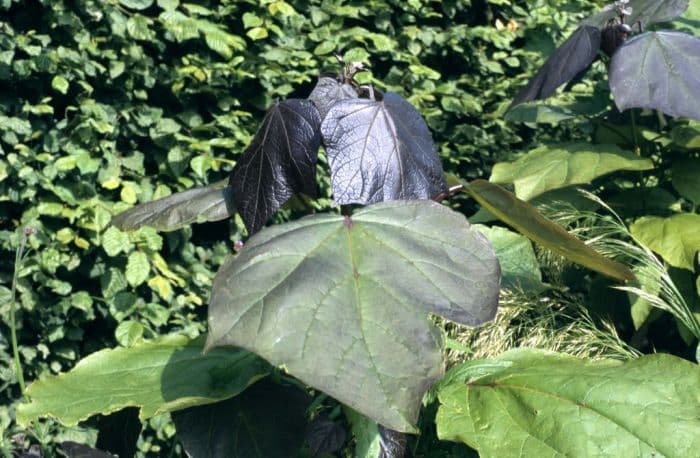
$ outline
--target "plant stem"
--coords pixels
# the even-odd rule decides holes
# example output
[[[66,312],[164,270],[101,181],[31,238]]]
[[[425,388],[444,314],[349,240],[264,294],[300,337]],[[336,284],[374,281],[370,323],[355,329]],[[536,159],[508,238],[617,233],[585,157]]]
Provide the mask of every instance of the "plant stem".
[[[450,187],[447,191],[446,191],[440,194],[439,194],[433,198],[434,201],[440,203],[444,200],[461,191],[465,188],[465,185],[461,184]]]
[[[16,320],[15,311],[18,276],[20,265],[26,244],[28,235],[33,234],[33,229],[27,227],[23,232],[20,245],[16,251],[12,284],[11,288],[10,309],[10,320],[11,342],[13,353],[14,362],[21,393],[24,394],[26,386],[24,380],[21,362],[20,360],[16,330]]]

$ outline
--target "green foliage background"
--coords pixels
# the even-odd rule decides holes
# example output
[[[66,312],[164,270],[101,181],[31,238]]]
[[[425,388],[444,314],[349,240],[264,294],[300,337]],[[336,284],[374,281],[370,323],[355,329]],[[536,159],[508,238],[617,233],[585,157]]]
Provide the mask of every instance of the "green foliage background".
[[[245,237],[242,221],[206,224],[163,235],[147,228],[128,235],[108,226],[111,216],[127,208],[178,191],[224,179],[254,133],[266,107],[276,98],[307,97],[320,71],[338,71],[334,51],[372,65],[366,80],[404,95],[426,116],[447,172],[468,179],[488,176],[494,163],[511,159],[548,141],[589,139],[591,125],[563,124],[537,129],[505,122],[503,116],[512,96],[547,54],[599,2],[584,0],[519,1],[493,0],[403,1],[383,0],[213,1],[181,4],[179,0],[31,0],[0,0],[0,254],[5,260],[0,265],[0,429],[3,433],[1,448],[8,450],[18,389],[9,346],[8,313],[14,254],[26,225],[38,230],[29,240],[18,287],[21,355],[27,381],[71,368],[80,358],[102,348],[129,344],[139,339],[176,331],[195,337],[205,330],[206,305],[213,276],[235,241]],[[166,421],[154,420],[155,437],[141,437],[140,451],[156,454],[173,433]],[[74,433],[48,427],[40,439],[48,443]],[[320,179],[324,198],[313,204],[317,210],[330,206],[327,175]],[[293,203],[275,216],[279,222],[297,210]],[[586,83],[590,91],[604,83],[592,78]],[[472,204],[457,199],[453,205],[473,210]]]

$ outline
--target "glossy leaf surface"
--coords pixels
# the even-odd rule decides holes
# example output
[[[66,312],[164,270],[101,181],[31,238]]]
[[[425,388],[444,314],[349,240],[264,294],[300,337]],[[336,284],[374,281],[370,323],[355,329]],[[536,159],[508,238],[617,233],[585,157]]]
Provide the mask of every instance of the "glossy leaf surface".
[[[619,48],[612,58],[609,69],[609,82],[617,107],[621,110],[632,108],[646,108],[659,110],[671,116],[684,116],[700,121],[700,104],[697,99],[700,92],[700,75],[697,71],[700,66],[700,39],[683,33],[667,31],[643,33],[632,38]]]
[[[573,185],[586,184],[599,177],[615,171],[626,170],[638,171],[653,169],[652,161],[621,149],[614,145],[569,144],[557,147],[543,146],[535,149],[513,162],[498,163],[493,167],[490,181],[497,183],[514,183],[517,197],[525,200],[529,200],[547,191]]]
[[[124,231],[132,231],[144,226],[152,227],[160,231],[173,231],[193,223],[219,221],[230,217],[236,212],[235,208],[232,188],[228,186],[223,181],[206,187],[196,188],[173,194],[151,202],[144,203],[123,212],[113,218],[111,224]]]
[[[561,354],[530,349],[511,350],[495,359],[469,362],[450,371],[441,385],[438,394],[441,405],[436,420],[439,438],[463,442],[476,449],[482,457],[565,456],[575,457],[610,456],[624,457],[649,456],[678,457],[692,456],[700,447],[700,368],[693,363],[670,355],[656,354],[625,362],[584,360]]]
[[[474,180],[466,185],[465,190],[486,209],[501,220],[532,240],[572,261],[616,279],[626,281],[635,279],[633,273],[625,266],[603,256],[587,245],[567,232],[564,228],[547,219],[532,205],[518,198],[508,191],[497,185],[484,180]]]
[[[258,458],[286,458],[299,455],[306,421],[306,410],[311,400],[305,392],[294,386],[282,386],[265,379],[237,396],[217,403],[194,407],[174,412],[172,417],[177,430],[177,437],[182,443],[188,455],[193,458],[229,458],[233,457]]]
[[[209,311],[209,337],[207,348],[232,345],[248,348],[276,365],[282,365],[293,375],[386,426],[399,431],[413,431],[423,393],[442,373],[442,335],[427,317],[431,312],[465,325],[478,325],[493,318],[497,306],[500,277],[498,262],[488,241],[470,226],[464,217],[432,201],[409,201],[377,204],[360,210],[351,217],[318,215],[266,229],[250,239],[239,255],[229,259],[219,271],[214,283]]]
[[[435,197],[446,189],[443,170],[429,130],[419,112],[398,94],[387,92],[381,102],[365,99],[342,100],[334,104],[323,121],[321,128],[331,170],[331,181],[335,202],[340,205],[351,204],[368,204],[392,200],[429,199]]]
[[[598,27],[582,26],[573,33],[546,61],[531,80],[518,94],[511,103],[511,107],[529,101],[546,98],[552,95],[558,87],[571,80],[588,68],[597,56],[601,41],[601,31]]]
[[[272,215],[295,193],[303,193],[312,197],[316,196],[316,164],[320,139],[320,118],[318,110],[310,101],[293,99],[275,103],[268,111],[250,145],[238,161],[231,174],[230,183],[233,189],[236,206],[250,234],[259,230]]]
[[[191,340],[183,336],[171,335],[155,341],[139,343],[129,348],[119,348],[99,351],[83,359],[69,372],[35,381],[27,388],[27,396],[31,398],[31,402],[18,406],[18,423],[25,425],[40,417],[49,416],[54,417],[65,425],[73,425],[98,413],[107,414],[128,407],[139,407],[142,420],[159,413],[215,402],[238,394],[251,384],[269,373],[269,366],[255,355],[240,349],[219,349],[202,356],[203,339]]]
[[[345,84],[340,82],[335,78],[323,76],[319,78],[315,87],[309,96],[308,99],[314,103],[320,114],[321,119],[323,120],[333,104],[339,100],[359,98],[356,90],[349,84]]]
[[[630,227],[630,231],[637,240],[655,252],[661,255],[664,260],[675,267],[693,270],[693,264],[700,247],[700,214],[683,213],[667,218],[649,216],[641,218]]]

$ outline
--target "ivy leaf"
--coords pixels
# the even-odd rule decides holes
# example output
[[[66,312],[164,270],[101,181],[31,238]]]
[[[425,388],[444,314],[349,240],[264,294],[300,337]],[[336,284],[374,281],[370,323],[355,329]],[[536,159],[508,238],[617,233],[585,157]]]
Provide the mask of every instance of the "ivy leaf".
[[[696,255],[700,249],[700,215],[688,213],[674,215],[668,218],[654,217],[650,216],[641,218],[630,227],[630,231],[634,238],[655,252],[661,255],[664,260],[675,267],[691,270],[694,268],[693,263]]]
[[[119,214],[112,219],[112,225],[124,231],[133,231],[144,226],[148,226],[160,231],[173,231],[192,223],[203,221],[218,221],[232,216],[235,212],[235,207],[233,201],[233,189],[223,181],[206,187],[196,188],[167,196],[157,200],[136,206]]]
[[[40,417],[52,416],[68,427],[99,413],[106,414],[128,407],[139,407],[142,421],[156,414],[219,401],[238,394],[251,384],[268,374],[269,367],[261,360],[248,352],[231,348],[212,351],[202,356],[203,339],[191,340],[184,336],[170,335],[154,341],[136,343],[132,347],[101,350],[83,359],[69,372],[35,381],[27,389],[27,396],[31,401],[18,406],[17,422],[23,426]]]
[[[570,234],[562,227],[545,218],[534,206],[518,198],[508,191],[493,183],[483,180],[475,180],[465,185],[465,191],[492,214],[530,239],[574,262],[619,280],[628,281],[635,278],[629,268],[603,256],[587,245]]]
[[[292,99],[275,103],[268,111],[251,144],[238,161],[231,174],[230,183],[234,191],[234,200],[250,234],[257,232],[272,215],[295,193],[302,192],[312,197],[316,196],[316,182],[315,178],[317,157],[320,144],[320,115],[311,101]]]
[[[660,31],[641,34],[625,42],[612,57],[609,69],[609,83],[617,106],[621,111],[630,108],[646,108],[659,110],[671,116],[685,116],[700,121],[700,106],[697,102],[697,97],[700,92],[700,76],[696,70],[700,65],[700,39],[683,33],[667,31]]]
[[[308,98],[312,101],[319,111],[321,119],[325,119],[326,115],[333,104],[337,101],[347,99],[355,99],[359,97],[352,85],[339,82],[336,78],[321,76]]]
[[[436,420],[439,438],[465,443],[478,451],[480,456],[504,458],[527,456],[657,456],[674,457],[693,456],[700,447],[700,369],[693,363],[670,355],[656,354],[625,362],[607,360],[591,361],[556,353],[530,349],[516,349],[492,359],[472,361],[452,369],[438,387],[440,405]]]
[[[427,317],[430,312],[473,327],[493,318],[499,295],[500,271],[494,252],[485,237],[472,228],[463,216],[431,201],[405,201],[378,204],[361,209],[351,217],[323,214],[268,228],[251,238],[238,256],[230,258],[219,271],[213,285],[208,318],[210,333],[206,348],[233,345],[248,348],[276,365],[282,365],[293,375],[389,428],[405,432],[413,430],[424,392],[442,373],[442,335]]]
[[[239,396],[217,403],[185,409],[172,414],[178,437],[190,457],[243,457],[266,458],[297,456],[301,448],[306,420],[306,409],[311,401],[305,392],[294,386],[280,386],[268,380],[263,380],[249,388]]]
[[[493,167],[490,181],[497,183],[514,183],[517,197],[525,200],[529,200],[547,191],[573,185],[590,183],[593,179],[615,171],[624,170],[638,171],[652,169],[654,164],[648,159],[637,156],[614,145],[593,145],[576,143],[556,147],[544,146],[538,147],[516,161],[498,163]]]
[[[340,205],[351,204],[368,204],[393,200],[416,199],[430,199],[445,191],[446,187],[443,170],[429,130],[419,112],[398,94],[388,92],[381,102],[364,99],[347,99],[336,102],[330,109],[322,124],[321,129],[331,168],[331,181],[335,202]]]

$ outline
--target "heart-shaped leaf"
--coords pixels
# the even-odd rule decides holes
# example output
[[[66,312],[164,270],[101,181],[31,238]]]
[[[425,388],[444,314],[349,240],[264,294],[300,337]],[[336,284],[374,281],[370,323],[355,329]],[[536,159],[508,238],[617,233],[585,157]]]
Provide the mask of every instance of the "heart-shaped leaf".
[[[259,230],[270,217],[295,193],[302,192],[312,197],[316,196],[316,164],[320,139],[320,115],[313,103],[307,100],[290,99],[276,103],[269,109],[252,142],[238,161],[231,174],[230,183],[234,191],[235,204],[250,234]]]
[[[609,67],[609,84],[617,106],[621,110],[632,108],[646,108],[659,110],[671,116],[686,116],[700,121],[700,104],[697,99],[700,92],[700,75],[697,71],[700,66],[700,39],[683,33],[667,31],[661,31],[641,34],[629,40],[614,54]]]
[[[514,183],[517,197],[525,200],[529,200],[547,191],[573,185],[590,183],[593,179],[615,171],[624,170],[638,171],[652,169],[654,164],[648,159],[643,158],[612,145],[568,144],[556,147],[544,146],[536,148],[514,162],[497,163],[492,170],[490,181],[497,183]]]
[[[358,94],[352,85],[343,83],[332,77],[322,76],[319,79],[315,87],[308,98],[314,103],[320,113],[321,119],[325,119],[326,115],[334,103],[340,100],[358,98]]]
[[[132,231],[144,226],[149,226],[161,231],[173,231],[195,222],[204,221],[210,222],[225,219],[235,214],[235,208],[232,189],[224,181],[205,187],[192,189],[170,195],[154,201],[142,204],[120,213],[112,219],[111,224],[124,231]]]
[[[639,23],[645,28],[654,23],[668,22],[682,15],[688,8],[689,0],[629,0],[625,7],[630,9],[630,14],[625,16],[625,23],[632,25]],[[619,14],[613,3],[605,7],[598,13],[583,21],[584,24],[591,25],[601,28],[605,27],[610,21],[619,18]]]
[[[475,180],[465,185],[465,190],[486,209],[498,218],[532,240],[574,262],[614,278],[625,281],[631,280],[635,278],[632,272],[625,266],[603,256],[587,245],[570,234],[562,227],[545,218],[534,206],[527,202],[521,200],[508,191],[497,185],[484,180]]]
[[[638,220],[630,227],[630,231],[635,239],[657,253],[661,255],[664,260],[675,267],[687,269],[692,271],[696,254],[700,251],[700,214],[683,213],[668,218],[654,217],[643,217]]]
[[[585,360],[561,354],[530,349],[518,349],[506,353],[494,359],[469,362],[450,371],[438,389],[440,404],[436,421],[439,438],[467,443],[485,458],[564,456],[575,457],[610,456],[620,457],[635,456],[684,457],[695,456],[700,447],[700,367],[690,362],[670,355],[656,354],[625,362]]]
[[[140,418],[145,419],[159,413],[215,402],[238,394],[250,384],[269,374],[269,366],[261,359],[244,350],[236,349],[217,350],[202,356],[203,339],[191,340],[184,336],[170,335],[155,341],[139,343],[131,347],[102,350],[83,359],[69,372],[35,381],[27,389],[26,393],[31,402],[19,405],[17,417],[18,424],[27,425],[33,420],[45,416],[52,416],[65,425],[73,425],[98,413],[106,414],[132,406],[140,408]]]
[[[214,282],[209,310],[209,335],[207,349],[229,344],[248,348],[276,365],[282,365],[293,375],[390,428],[406,432],[413,431],[423,393],[442,373],[442,339],[439,331],[427,317],[430,312],[463,324],[476,326],[494,317],[498,299],[500,276],[498,262],[488,241],[459,214],[431,201],[405,201],[379,204],[361,209],[352,216],[318,215],[266,229],[250,239],[239,255],[231,258],[222,266]]]
[[[331,169],[331,180],[335,202],[340,205],[351,204],[368,204],[392,200],[415,199],[429,199],[438,195],[446,189],[443,170],[429,130],[419,112],[398,94],[387,92],[381,102],[365,99],[350,99],[338,101],[333,105],[322,123],[321,130]]]

